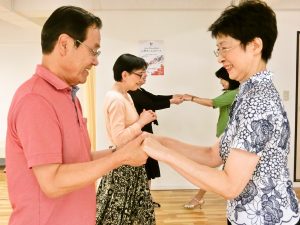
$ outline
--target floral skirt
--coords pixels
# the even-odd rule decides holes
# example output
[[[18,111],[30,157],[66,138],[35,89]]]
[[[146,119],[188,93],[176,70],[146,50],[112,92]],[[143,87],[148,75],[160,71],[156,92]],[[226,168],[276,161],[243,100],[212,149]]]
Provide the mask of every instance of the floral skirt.
[[[131,224],[144,225],[156,225],[155,220],[154,209],[150,192],[148,185],[148,180],[144,166],[140,167],[122,166],[113,170],[102,178],[97,193],[97,200],[96,225],[127,225]]]

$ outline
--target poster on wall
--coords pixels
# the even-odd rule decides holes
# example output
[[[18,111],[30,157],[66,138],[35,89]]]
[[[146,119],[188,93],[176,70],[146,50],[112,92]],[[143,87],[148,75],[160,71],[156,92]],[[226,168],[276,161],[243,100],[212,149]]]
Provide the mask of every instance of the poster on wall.
[[[154,41],[148,40],[144,40],[146,41],[140,41],[139,44],[139,56],[143,58],[148,64],[147,73],[149,75],[164,75],[164,62],[163,45],[163,41],[161,40],[152,40]]]

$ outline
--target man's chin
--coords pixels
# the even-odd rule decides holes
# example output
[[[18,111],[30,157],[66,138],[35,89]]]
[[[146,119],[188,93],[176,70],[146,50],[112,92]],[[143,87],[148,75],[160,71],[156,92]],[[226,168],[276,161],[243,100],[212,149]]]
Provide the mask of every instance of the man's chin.
[[[78,84],[82,84],[86,83],[87,79],[87,77],[84,78],[84,76],[78,83]]]

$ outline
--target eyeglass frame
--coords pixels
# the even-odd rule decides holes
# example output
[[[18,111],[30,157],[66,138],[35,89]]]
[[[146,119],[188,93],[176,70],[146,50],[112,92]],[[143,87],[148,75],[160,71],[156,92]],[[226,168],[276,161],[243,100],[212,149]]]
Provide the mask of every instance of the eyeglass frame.
[[[100,49],[99,51],[98,49],[97,51],[93,49],[84,43],[77,39],[76,41],[75,39],[75,43],[77,43],[81,44],[87,48],[94,57],[98,57],[101,53]]]
[[[141,77],[147,73],[145,72],[142,73],[144,74],[140,74],[135,72],[131,72],[131,73],[136,75],[141,78],[143,78]]]
[[[233,49],[234,48],[235,48],[241,44],[238,44],[238,45],[231,47],[228,48],[224,47],[220,49],[217,49],[213,51],[215,56],[218,57],[221,55],[224,56],[224,54],[227,54],[225,53]]]

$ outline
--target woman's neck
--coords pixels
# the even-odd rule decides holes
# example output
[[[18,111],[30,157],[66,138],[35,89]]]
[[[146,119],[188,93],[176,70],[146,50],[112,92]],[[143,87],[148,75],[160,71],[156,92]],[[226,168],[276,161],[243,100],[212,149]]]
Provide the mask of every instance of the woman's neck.
[[[124,95],[127,95],[127,91],[128,91],[121,82],[117,82],[113,85],[113,89],[119,92]]]

